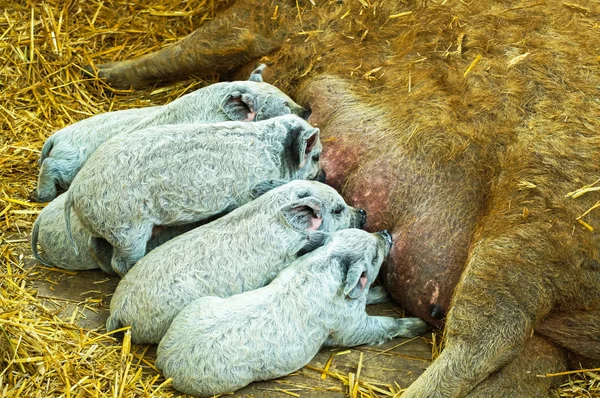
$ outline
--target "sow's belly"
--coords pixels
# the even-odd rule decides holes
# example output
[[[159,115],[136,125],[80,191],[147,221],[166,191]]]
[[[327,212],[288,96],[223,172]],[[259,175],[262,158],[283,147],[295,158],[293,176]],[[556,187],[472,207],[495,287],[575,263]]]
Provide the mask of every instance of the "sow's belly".
[[[311,84],[303,94],[313,111],[309,121],[320,128],[323,147],[322,166],[327,175],[327,183],[339,191],[350,205],[367,210],[367,231],[387,229],[393,234],[394,243],[391,253],[380,273],[380,281],[384,283],[395,300],[407,310],[432,324],[440,326],[465,264],[478,206],[475,188],[465,188],[464,174],[453,169],[437,170],[426,163],[427,159],[412,159],[404,149],[391,144],[386,135],[393,134],[395,140],[399,134],[389,128],[377,128],[386,122],[378,115],[369,115],[367,110],[357,111],[357,107],[331,109],[345,97],[334,88],[311,90]],[[463,187],[460,193],[456,191],[459,186]],[[363,121],[369,118],[373,123]]]

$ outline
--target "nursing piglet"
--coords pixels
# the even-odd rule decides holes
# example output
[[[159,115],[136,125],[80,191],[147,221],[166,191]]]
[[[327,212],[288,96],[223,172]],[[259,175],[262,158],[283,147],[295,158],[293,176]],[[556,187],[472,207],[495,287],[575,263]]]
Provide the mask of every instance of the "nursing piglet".
[[[57,267],[70,270],[87,270],[101,268],[101,270],[109,274],[115,274],[110,265],[112,253],[112,247],[106,243],[106,249],[101,258],[94,257],[89,250],[82,250],[77,254],[72,250],[66,227],[64,211],[64,204],[66,200],[66,194],[62,194],[46,206],[40,213],[33,226],[31,241],[31,248],[34,256],[41,264],[51,267]],[[199,222],[185,225],[166,227],[155,227],[152,232],[152,238],[147,242],[146,253],[171,239],[198,226]],[[79,221],[73,213],[71,219],[72,236],[78,246],[87,248],[88,242],[91,236],[89,232]],[[38,251],[38,243],[43,251],[43,258]]]
[[[139,261],[120,282],[113,296],[110,306],[111,314],[107,321],[107,330],[111,331],[126,326],[131,326],[131,338],[134,343],[158,343],[179,311],[195,299],[211,295],[227,297],[264,286],[273,280],[279,272],[290,264],[299,256],[320,246],[331,232],[351,227],[362,227],[367,220],[364,210],[351,208],[333,188],[315,181],[294,181],[268,191],[258,198],[223,217],[180,236],[153,251]],[[272,182],[266,181],[256,185],[253,190],[256,197],[271,187]]]
[[[154,226],[188,224],[229,212],[251,200],[251,187],[257,182],[267,179],[315,179],[319,174],[319,158],[321,151],[318,130],[296,115],[287,115],[255,123],[227,122],[210,125],[177,125],[159,126],[113,138],[103,145],[90,159],[76,177],[67,194],[65,217],[69,226],[71,205],[80,220],[93,236],[103,238],[113,246],[112,269],[122,276],[143,256]],[[91,238],[90,250],[98,252],[97,238]]]
[[[368,291],[391,247],[392,237],[387,231],[371,234],[355,228],[334,233],[331,242],[300,258],[279,274],[268,286],[227,298],[205,297],[196,300],[183,309],[174,320],[158,347],[156,365],[167,378],[173,378],[173,387],[188,394],[205,397],[237,390],[254,381],[277,378],[298,370],[307,364],[323,346],[352,346],[366,344],[380,344],[396,336],[412,337],[425,331],[425,323],[417,318],[396,318],[381,316],[369,316],[365,311]]]
[[[185,95],[166,105],[123,110],[104,113],[85,119],[61,129],[50,136],[43,146],[39,162],[40,168],[37,187],[30,199],[38,201],[50,201],[57,196],[57,186],[67,189],[80,169],[93,153],[105,142],[116,135],[130,133],[147,127],[170,124],[211,123],[226,121],[258,121],[292,113],[306,118],[309,112],[297,104],[280,90],[262,80],[262,72],[265,68],[264,64],[251,73],[249,81],[220,82],[200,89]]]

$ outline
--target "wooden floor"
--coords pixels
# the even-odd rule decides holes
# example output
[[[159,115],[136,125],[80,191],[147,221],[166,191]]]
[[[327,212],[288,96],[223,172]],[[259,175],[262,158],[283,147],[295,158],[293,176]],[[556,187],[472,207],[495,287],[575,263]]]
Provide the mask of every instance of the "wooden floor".
[[[284,397],[289,396],[334,398],[348,396],[347,388],[337,374],[343,379],[348,377],[350,373],[356,374],[362,357],[360,380],[387,391],[386,385],[394,386],[394,390],[408,387],[424,370],[430,362],[431,354],[431,331],[424,336],[413,339],[395,339],[381,346],[363,346],[350,349],[322,350],[311,362],[308,366],[297,372],[278,380],[254,383],[232,395],[238,397]],[[118,282],[118,277],[110,277],[99,271],[68,272],[57,270],[49,270],[36,264],[34,260],[25,260],[28,266],[36,267],[36,275],[34,285],[38,291],[38,297],[43,298],[49,308],[54,307],[62,318],[73,321],[84,329],[97,329],[102,330],[109,311],[110,298]],[[368,312],[375,315],[399,316],[401,310],[390,303],[368,307]],[[333,356],[329,370],[333,376],[325,376],[315,369],[324,369],[328,360],[336,353],[342,353]],[[147,356],[153,360],[155,347],[150,347]],[[378,396],[387,396],[375,391]],[[26,257],[30,257],[30,253],[24,253]]]

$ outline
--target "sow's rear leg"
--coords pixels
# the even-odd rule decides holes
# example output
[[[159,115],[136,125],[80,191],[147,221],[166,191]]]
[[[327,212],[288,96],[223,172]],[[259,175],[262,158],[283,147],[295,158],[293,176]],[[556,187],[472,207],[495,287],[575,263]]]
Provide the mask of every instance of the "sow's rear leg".
[[[230,72],[246,64],[251,60],[272,52],[282,44],[295,19],[289,11],[293,9],[290,1],[281,2],[277,1],[263,2],[246,0],[236,2],[233,6],[219,14],[215,19],[205,24],[188,36],[173,45],[135,59],[97,65],[99,77],[105,80],[114,88],[138,88],[157,82],[179,80],[184,79],[193,74],[204,75],[215,72],[220,73]]]
[[[512,361],[477,385],[465,398],[513,397],[517,398],[542,397],[547,396],[547,391],[558,386],[562,382],[562,377],[539,377],[542,375],[561,372],[567,369],[567,361],[563,351],[542,337],[535,335],[524,344],[523,351]]]
[[[555,343],[584,358],[595,367],[600,366],[600,310],[596,309],[585,309],[585,310],[565,312],[557,312],[545,319],[536,326],[536,331]]]

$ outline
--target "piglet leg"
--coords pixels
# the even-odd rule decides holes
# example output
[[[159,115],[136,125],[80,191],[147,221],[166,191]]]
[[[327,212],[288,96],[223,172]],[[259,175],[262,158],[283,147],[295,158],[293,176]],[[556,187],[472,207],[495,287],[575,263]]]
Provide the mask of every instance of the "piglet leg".
[[[294,29],[281,29],[282,22],[286,24],[296,19],[286,16],[291,7],[281,2],[271,1],[256,7],[256,2],[238,1],[215,19],[205,24],[188,36],[175,44],[135,59],[98,65],[98,76],[117,88],[141,87],[160,81],[169,81],[186,78],[193,74],[204,75],[212,73],[226,73],[234,70],[254,59],[274,51],[282,44],[286,36],[286,32]],[[278,6],[277,17],[272,19],[276,4]]]
[[[147,242],[151,238],[153,225],[149,224],[144,226],[135,226],[122,233],[119,237],[119,243],[113,245],[113,256],[111,261],[112,269],[121,276],[124,276],[135,263],[143,257],[146,251]]]
[[[111,261],[113,253],[112,246],[104,239],[99,237],[95,237],[91,236],[88,242],[88,247],[92,256],[97,262],[101,270],[106,273],[110,275],[116,275],[111,266]]]
[[[38,202],[45,202],[53,200],[57,195],[57,186],[61,180],[61,166],[60,162],[52,158],[47,158],[42,162],[38,178],[37,189],[30,195],[30,200]]]
[[[413,337],[425,331],[426,326],[425,322],[418,318],[396,318],[380,316],[370,316],[363,312],[360,317],[345,325],[341,328],[333,332],[328,338],[324,345],[327,346],[353,346],[366,344],[369,345],[376,345],[381,344],[395,337]]]
[[[387,290],[382,286],[377,286],[370,288],[367,294],[367,305],[379,304],[386,303],[391,301],[391,297]]]

